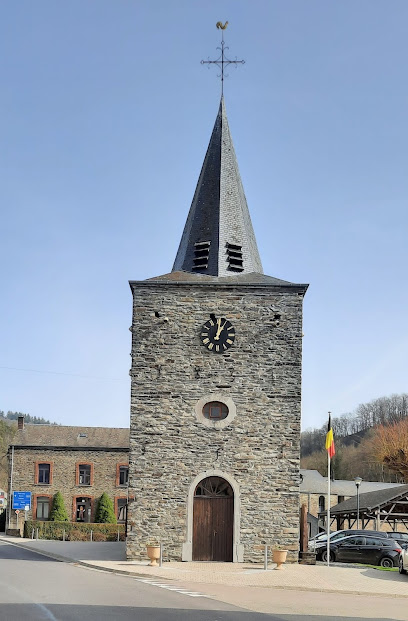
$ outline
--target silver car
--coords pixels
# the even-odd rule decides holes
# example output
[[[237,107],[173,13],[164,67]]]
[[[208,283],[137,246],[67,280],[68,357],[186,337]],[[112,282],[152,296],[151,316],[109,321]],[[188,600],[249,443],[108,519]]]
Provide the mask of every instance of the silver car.
[[[402,549],[399,555],[399,564],[398,562],[399,569],[399,573],[402,574],[407,574],[408,572],[408,544],[403,544],[405,545],[401,545]]]

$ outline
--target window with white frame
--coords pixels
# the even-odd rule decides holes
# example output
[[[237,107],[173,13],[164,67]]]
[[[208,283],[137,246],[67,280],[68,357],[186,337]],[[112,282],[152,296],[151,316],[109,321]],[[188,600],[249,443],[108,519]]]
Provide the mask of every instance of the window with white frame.
[[[45,496],[37,496],[36,513],[36,520],[48,520],[50,511],[50,498]]]
[[[126,522],[127,512],[127,499],[125,498],[119,498],[117,501],[117,519],[118,523],[122,523]]]
[[[78,481],[79,485],[91,485],[91,465],[89,464],[79,464],[78,469]]]

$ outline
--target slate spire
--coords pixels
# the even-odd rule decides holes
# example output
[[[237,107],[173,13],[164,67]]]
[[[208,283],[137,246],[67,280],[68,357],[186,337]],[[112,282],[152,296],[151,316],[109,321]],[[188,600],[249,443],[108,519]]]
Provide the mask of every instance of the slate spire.
[[[230,276],[255,272],[263,274],[262,266],[243,188],[228,124],[224,101],[222,97],[209,144],[172,271],[179,271],[216,276]]]

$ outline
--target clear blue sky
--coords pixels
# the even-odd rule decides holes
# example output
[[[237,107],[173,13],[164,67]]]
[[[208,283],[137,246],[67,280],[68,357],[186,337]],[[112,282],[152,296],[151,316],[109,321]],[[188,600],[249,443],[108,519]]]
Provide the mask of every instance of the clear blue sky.
[[[131,293],[127,281],[166,273],[171,269],[218,108],[220,88],[216,70],[200,66],[200,59],[214,58],[221,37],[215,22],[229,20],[225,36],[231,58],[245,58],[245,66],[230,70],[224,87],[228,116],[265,273],[294,282],[311,283],[305,299],[303,374],[303,427],[323,425],[328,409],[338,416],[375,397],[407,391],[407,316],[408,80],[407,0],[308,0],[207,0],[203,2],[188,0],[71,0],[67,2],[21,0],[2,4],[0,11],[0,204],[1,208],[0,359],[0,410],[19,410],[65,424],[127,426],[129,422]]]

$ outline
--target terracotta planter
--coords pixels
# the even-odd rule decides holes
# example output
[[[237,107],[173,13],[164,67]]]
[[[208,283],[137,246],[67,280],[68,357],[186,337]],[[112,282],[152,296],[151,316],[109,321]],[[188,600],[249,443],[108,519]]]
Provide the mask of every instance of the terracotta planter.
[[[158,566],[157,562],[160,558],[160,546],[158,545],[147,545],[147,554],[151,562],[148,564],[151,566]]]
[[[276,550],[276,549],[272,551],[272,559],[277,565],[276,569],[279,570],[282,568],[282,564],[286,561],[288,550]]]

